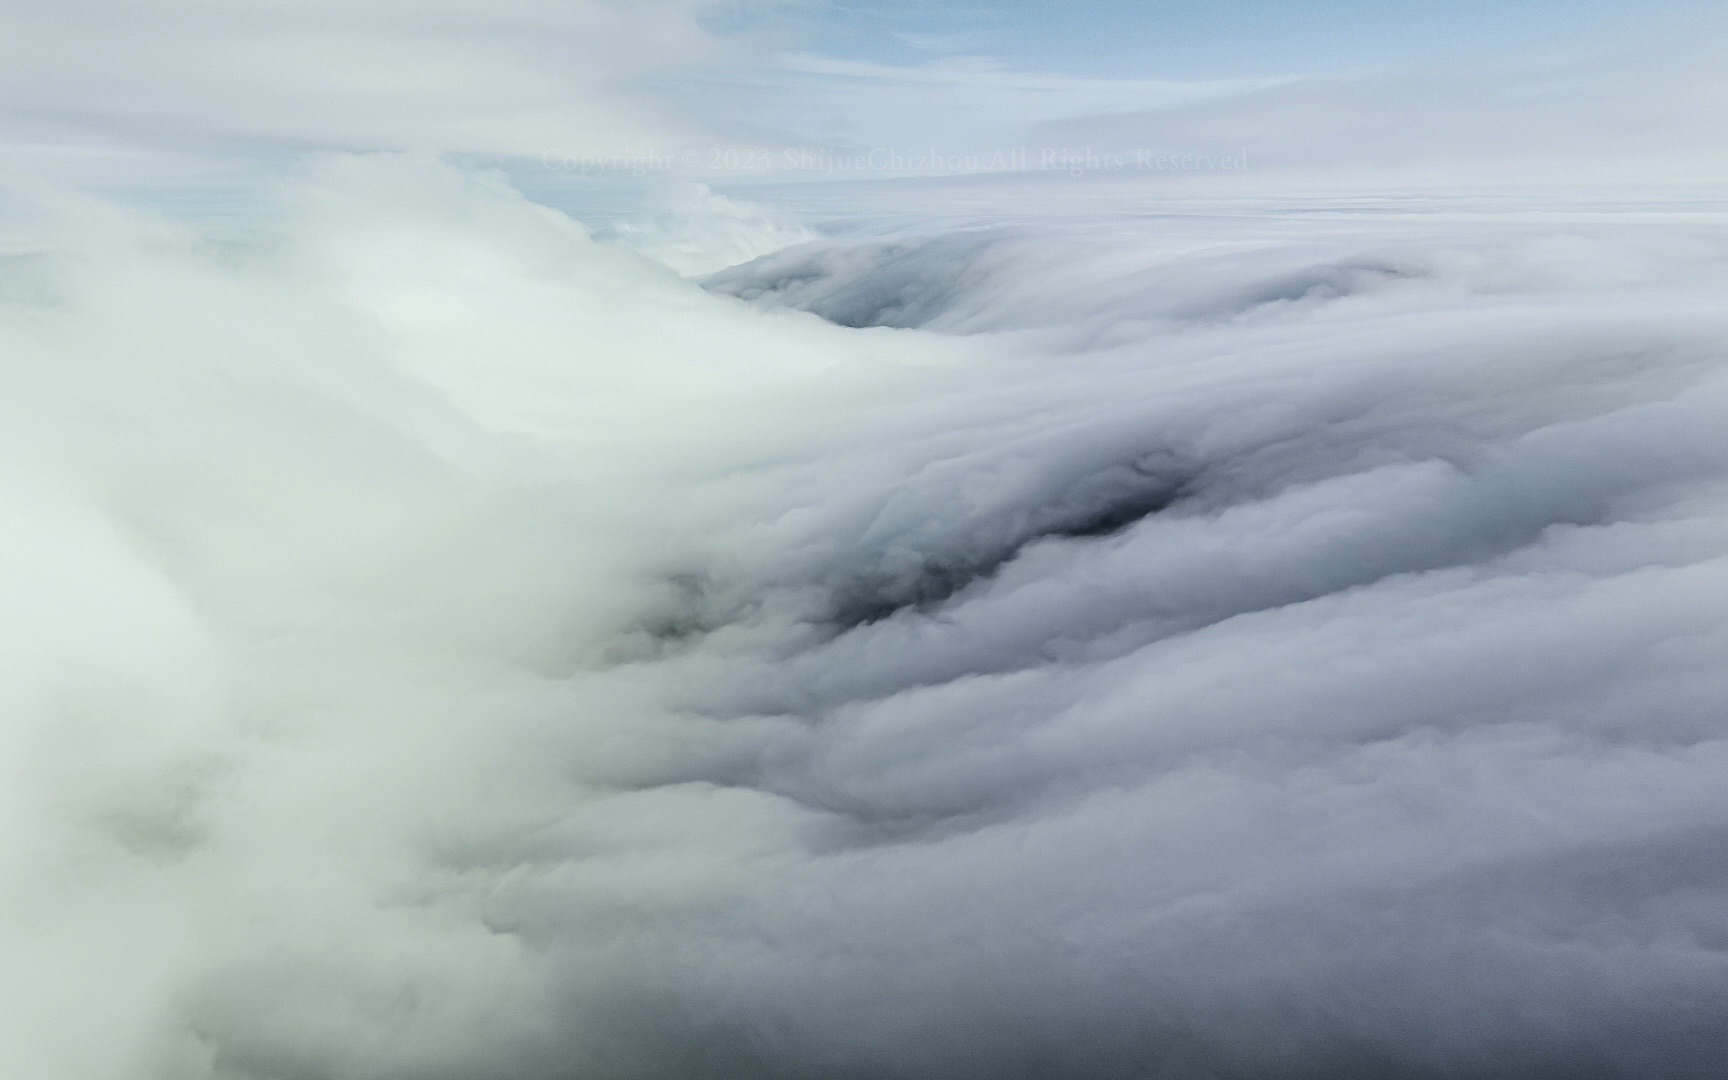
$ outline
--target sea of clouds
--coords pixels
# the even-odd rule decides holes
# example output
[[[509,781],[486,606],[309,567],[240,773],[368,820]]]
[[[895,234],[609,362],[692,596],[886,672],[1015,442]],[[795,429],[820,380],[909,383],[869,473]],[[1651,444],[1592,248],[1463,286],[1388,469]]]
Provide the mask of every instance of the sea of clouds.
[[[741,1078],[1707,1077],[1728,1052],[1728,845],[1728,424],[1728,217],[1699,211],[1472,212],[1455,200],[1325,214],[1231,203],[1211,213],[1024,215],[996,228],[880,226],[825,240],[764,210],[694,190],[602,239],[499,178],[411,155],[325,158],[277,187],[260,221],[198,228],[75,198],[40,202],[0,273],[4,632],[0,637],[0,1041],[9,1074],[41,1080],[603,1080]],[[790,244],[704,278],[702,267]]]
[[[946,118],[924,90],[887,99],[1006,145],[1249,154],[1247,176],[1033,175],[716,190],[667,182],[634,215],[570,215],[580,184],[535,165],[550,148],[603,156],[662,146],[802,146],[796,100],[743,124],[723,73],[773,50],[772,32],[721,33],[704,1],[260,3],[233,10],[83,1],[0,12],[0,611],[0,1077],[40,1080],[1576,1080],[1718,1077],[1728,1046],[1728,207],[1707,182],[1722,163],[1720,65],[1700,51],[1505,73],[1282,80],[1087,117]],[[1098,85],[963,65],[921,75],[989,104],[1009,85],[1094,101]],[[869,113],[868,70],[826,65]]]

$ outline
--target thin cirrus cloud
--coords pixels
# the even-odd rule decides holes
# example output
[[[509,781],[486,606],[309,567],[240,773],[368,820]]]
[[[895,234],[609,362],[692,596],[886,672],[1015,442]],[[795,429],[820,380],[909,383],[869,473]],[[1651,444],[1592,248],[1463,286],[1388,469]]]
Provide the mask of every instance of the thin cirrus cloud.
[[[1261,169],[1302,172],[1320,178],[1373,170],[1404,169],[1410,177],[1518,180],[1531,169],[1536,175],[1702,182],[1728,168],[1728,80],[1723,76],[1712,37],[1678,50],[1632,52],[1560,64],[1303,79],[1234,97],[1161,110],[1073,117],[1033,127],[1034,140],[1119,149],[1140,148],[1210,153],[1244,149]]]
[[[1278,78],[1196,80],[1118,79],[1012,70],[985,56],[948,56],[928,63],[900,66],[810,54],[788,54],[767,67],[733,77],[749,94],[751,121],[769,141],[841,148],[933,148],[947,154],[1016,145],[1027,125],[1099,113],[1162,109],[1245,93],[1285,81]]]
[[[750,49],[745,36],[718,37],[702,25],[713,4],[692,0],[473,3],[257,4],[230,6],[191,3],[147,6],[80,0],[51,7],[11,4],[0,17],[0,87],[5,90],[4,137],[9,164],[58,163],[68,173],[99,177],[109,159],[127,157],[171,171],[175,163],[248,163],[312,149],[398,149],[530,158],[553,146],[606,154],[697,137],[674,103],[656,99],[641,81],[669,70],[735,63]]]

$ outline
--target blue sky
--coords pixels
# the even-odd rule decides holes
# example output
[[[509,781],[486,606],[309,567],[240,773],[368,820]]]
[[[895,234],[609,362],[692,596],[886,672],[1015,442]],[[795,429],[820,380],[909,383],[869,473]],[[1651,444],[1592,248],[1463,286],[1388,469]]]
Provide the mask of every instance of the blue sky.
[[[1250,75],[1349,73],[1401,65],[1567,57],[1669,34],[1720,9],[1719,4],[1672,0],[1632,5],[1601,0],[1453,0],[1424,4],[1398,0],[1320,0],[1301,4],[1278,0],[999,0],[989,3],[906,0],[845,0],[808,9],[802,14],[809,47],[830,56],[888,64],[919,64],[944,55],[987,56],[1010,68],[1118,78],[1204,79]]]

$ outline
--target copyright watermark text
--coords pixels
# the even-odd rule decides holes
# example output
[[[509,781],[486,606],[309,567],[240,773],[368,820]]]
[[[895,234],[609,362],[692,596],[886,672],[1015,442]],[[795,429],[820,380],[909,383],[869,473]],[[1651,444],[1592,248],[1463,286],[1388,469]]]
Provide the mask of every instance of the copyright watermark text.
[[[1196,152],[1150,148],[1110,149],[1058,147],[1013,147],[979,151],[951,152],[939,148],[879,147],[864,149],[839,149],[823,147],[707,147],[660,150],[650,148],[626,153],[590,154],[549,149],[540,156],[543,168],[583,176],[647,176],[651,174],[775,174],[831,177],[930,176],[1004,173],[1060,173],[1076,177],[1095,173],[1174,172],[1242,172],[1251,168],[1248,149]]]

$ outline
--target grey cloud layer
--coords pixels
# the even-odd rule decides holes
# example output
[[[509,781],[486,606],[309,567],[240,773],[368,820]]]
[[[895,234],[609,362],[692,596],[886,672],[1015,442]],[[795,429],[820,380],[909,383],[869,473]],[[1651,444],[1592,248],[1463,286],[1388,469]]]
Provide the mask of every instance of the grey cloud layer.
[[[800,618],[837,627],[820,643],[719,681],[737,715],[797,716],[800,730],[770,742],[755,785],[842,820],[845,846],[802,873],[822,902],[761,901],[793,976],[784,976],[820,1033],[801,1044],[811,1056],[874,1049],[911,1075],[1703,1076],[1717,1059],[1723,889],[1719,656],[1724,464],[1720,230],[1449,226],[1339,245],[1319,239],[1227,254],[1157,253],[1158,240],[1006,236],[804,247],[720,274],[713,288],[799,301],[852,322],[1019,328],[1000,356],[854,454],[894,463],[831,485],[827,506],[788,511],[779,543],[746,560]],[[861,590],[884,602],[855,626]]]

